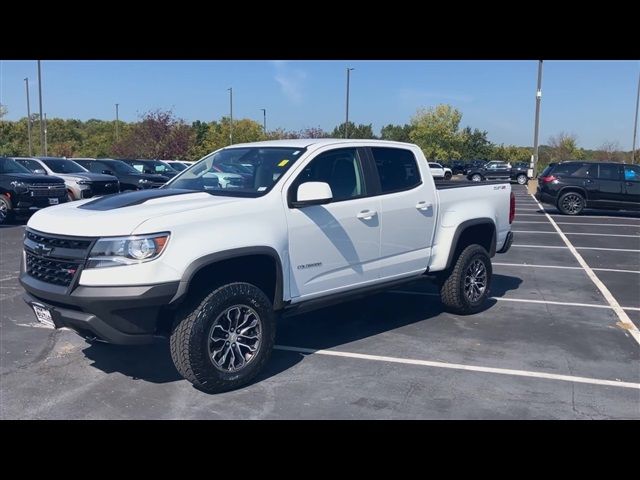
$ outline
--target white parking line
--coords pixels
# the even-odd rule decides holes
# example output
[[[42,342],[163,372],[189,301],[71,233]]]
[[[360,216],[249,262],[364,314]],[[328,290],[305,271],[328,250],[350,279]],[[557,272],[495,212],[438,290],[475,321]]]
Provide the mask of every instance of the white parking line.
[[[584,269],[581,267],[567,266],[547,265],[525,264],[504,263],[496,262],[492,262],[492,265],[503,266],[523,267],[544,268],[565,269],[580,270]],[[640,274],[640,271],[628,270],[617,269],[601,268],[591,268],[595,271],[602,271],[622,273],[629,273]]]
[[[8,281],[10,280],[14,280],[18,278],[18,276],[10,276],[6,277],[0,278],[0,282]]]
[[[283,345],[274,345],[275,350],[295,352],[312,355],[316,354],[330,356],[351,358],[374,361],[441,368],[466,371],[488,373],[534,378],[580,383],[636,389],[640,389],[640,383],[636,383],[574,376],[531,371],[499,368],[459,364],[443,362],[373,355],[331,350],[315,349],[306,348]]]
[[[572,306],[594,308],[611,309],[610,305],[600,304],[590,304],[570,302],[562,302],[545,300],[525,299],[500,297],[489,297],[490,300],[509,302],[524,303],[545,304],[567,306]],[[433,296],[441,296],[437,293],[408,291],[402,290],[393,290],[389,293],[395,293],[412,295]]]
[[[544,209],[540,203],[540,208],[545,212],[544,214],[560,235],[562,239],[565,243],[580,265],[582,266],[589,277],[600,291],[617,315],[620,321],[639,345],[640,343],[640,332],[624,310],[617,301],[603,282],[599,279],[595,273],[572,244],[553,219]],[[640,252],[640,250],[624,250],[629,251]]]
[[[636,227],[636,228],[640,227],[640,224],[607,224],[589,223],[567,222],[555,222],[559,225],[577,225],[590,226],[621,227]],[[548,223],[546,222],[541,222],[544,223]]]
[[[581,250],[595,250],[614,251],[633,252],[638,253],[640,250],[632,249],[618,249],[614,248],[594,247],[571,247]],[[513,244],[512,247],[537,248],[563,249],[572,249],[567,246],[558,246],[536,245],[531,245]]]
[[[595,236],[618,237],[627,237],[640,239],[640,236],[636,235],[612,234],[591,233],[569,232],[562,232],[566,235],[580,235]],[[511,230],[515,233],[522,233],[545,234],[559,234],[555,231],[540,231],[518,230]]]
[[[613,216],[591,215],[582,215],[582,214],[578,217],[573,217],[576,218],[599,218],[616,219],[621,220],[619,219],[632,220],[636,220],[640,221],[640,218],[636,217],[629,217]],[[551,213],[553,214],[547,214],[553,217],[567,218],[567,216],[566,215]],[[541,206],[541,209],[544,210],[544,207]],[[546,215],[546,210],[545,213]],[[632,224],[635,225],[637,224]]]

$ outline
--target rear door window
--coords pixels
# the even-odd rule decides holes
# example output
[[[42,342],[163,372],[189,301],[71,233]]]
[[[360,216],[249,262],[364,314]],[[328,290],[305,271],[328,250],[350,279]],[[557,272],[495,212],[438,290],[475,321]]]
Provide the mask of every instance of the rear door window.
[[[626,181],[640,181],[640,167],[635,165],[625,165],[624,168],[624,176]]]
[[[421,179],[416,159],[412,152],[408,150],[399,148],[379,147],[372,147],[371,150],[380,180],[382,194],[412,189],[421,184]]]
[[[599,167],[599,173],[598,178],[601,180],[620,180],[620,169],[618,165],[600,164]]]

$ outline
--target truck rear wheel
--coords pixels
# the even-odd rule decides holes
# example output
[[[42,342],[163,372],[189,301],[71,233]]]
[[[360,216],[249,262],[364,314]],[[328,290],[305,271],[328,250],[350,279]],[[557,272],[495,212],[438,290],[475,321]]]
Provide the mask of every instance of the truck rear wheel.
[[[492,265],[487,251],[480,245],[474,244],[464,248],[451,271],[442,284],[440,289],[441,301],[449,312],[465,315],[478,312],[488,296],[492,274]]]
[[[275,317],[271,301],[260,289],[250,283],[236,282],[221,286],[210,293],[197,305],[188,304],[177,312],[170,340],[170,349],[172,358],[178,372],[197,388],[208,393],[216,393],[231,390],[247,384],[261,371],[269,359],[272,351],[275,338]]]

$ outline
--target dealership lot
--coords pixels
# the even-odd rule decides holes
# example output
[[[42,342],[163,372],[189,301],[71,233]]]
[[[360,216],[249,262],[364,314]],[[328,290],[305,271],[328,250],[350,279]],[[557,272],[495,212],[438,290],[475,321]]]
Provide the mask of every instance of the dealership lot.
[[[466,318],[443,312],[434,286],[427,282],[411,284],[390,292],[280,321],[273,361],[254,385],[218,396],[201,393],[179,377],[173,366],[165,343],[139,348],[89,344],[69,330],[55,331],[36,324],[33,314],[20,297],[22,290],[17,281],[23,225],[0,227],[0,417],[7,418],[370,418],[374,419],[525,418],[601,419],[640,418],[640,243],[640,214],[589,211],[578,217],[565,217],[552,208],[543,209],[521,186],[513,186],[517,199],[514,246],[507,254],[495,256],[492,298],[483,312]],[[552,221],[569,241],[568,246]]]

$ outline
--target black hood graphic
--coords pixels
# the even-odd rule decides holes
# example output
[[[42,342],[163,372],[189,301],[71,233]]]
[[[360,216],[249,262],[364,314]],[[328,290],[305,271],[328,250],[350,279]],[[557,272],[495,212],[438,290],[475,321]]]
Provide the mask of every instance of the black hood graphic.
[[[88,202],[78,207],[79,209],[83,209],[100,211],[104,211],[127,207],[142,204],[147,201],[153,199],[193,193],[198,191],[181,189],[166,189],[151,189],[128,192],[100,197],[94,200]]]

